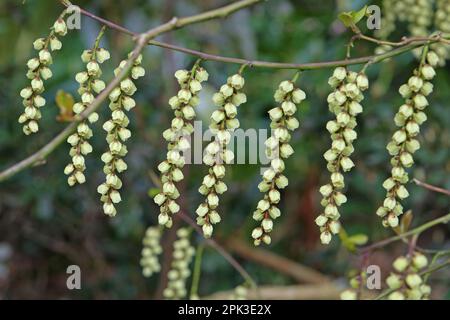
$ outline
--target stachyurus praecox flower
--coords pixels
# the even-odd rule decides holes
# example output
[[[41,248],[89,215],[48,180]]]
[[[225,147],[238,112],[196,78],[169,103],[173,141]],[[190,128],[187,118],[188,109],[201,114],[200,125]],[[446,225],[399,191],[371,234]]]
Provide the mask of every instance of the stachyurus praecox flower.
[[[107,133],[106,140],[110,149],[101,155],[101,159],[105,164],[103,169],[105,176],[105,182],[98,186],[97,190],[101,195],[101,200],[103,203],[103,210],[106,215],[111,216],[115,216],[117,212],[115,205],[121,201],[121,196],[119,191],[122,186],[122,182],[118,175],[127,169],[127,165],[123,158],[128,152],[125,142],[131,137],[131,131],[127,128],[130,122],[126,113],[136,106],[136,102],[132,97],[137,89],[132,79],[136,80],[145,75],[145,69],[141,67],[142,59],[142,55],[139,55],[137,59],[135,60],[128,77],[121,81],[119,86],[112,90],[109,95],[111,115],[111,119],[107,121],[103,124],[103,128]],[[118,68],[113,71],[116,77],[125,66],[127,61],[123,59]]]
[[[86,70],[76,74],[75,78],[79,85],[78,92],[82,100],[74,104],[73,109],[74,114],[81,115],[95,99],[95,95],[98,94],[105,89],[105,83],[100,78],[102,74],[100,65],[111,57],[106,49],[98,47],[100,39],[103,33],[102,29],[92,50],[85,50],[81,56],[82,61],[86,64]],[[85,160],[85,156],[91,153],[93,149],[91,145],[88,141],[93,135],[92,130],[89,126],[89,123],[94,123],[98,121],[99,116],[95,111],[84,120],[79,123],[77,127],[76,132],[69,136],[67,141],[71,146],[69,153],[73,161],[65,167],[64,172],[68,177],[68,183],[71,187],[77,183],[81,184],[86,181],[84,172],[86,168]]]
[[[199,192],[206,197],[204,201],[196,210],[197,216],[197,222],[202,228],[204,236],[207,238],[211,237],[213,230],[213,224],[220,222],[221,218],[217,210],[219,203],[219,195],[227,191],[227,186],[223,181],[225,174],[225,168],[224,164],[232,163],[235,153],[227,148],[232,136],[232,132],[239,127],[239,120],[236,118],[237,114],[237,108],[242,104],[246,102],[246,95],[241,92],[245,83],[244,78],[239,73],[232,76],[228,77],[227,81],[213,97],[213,102],[219,108],[212,113],[211,118],[210,130],[215,136],[214,141],[210,142],[206,148],[203,158],[203,162],[210,167],[208,174],[203,179]]]
[[[62,49],[62,44],[58,37],[64,37],[67,33],[67,27],[64,18],[68,12],[64,10],[52,27],[49,35],[45,38],[39,38],[33,42],[34,49],[38,51],[38,56],[27,61],[28,71],[26,75],[29,80],[31,80],[30,85],[20,91],[20,95],[23,99],[24,112],[20,116],[18,120],[23,126],[23,132],[27,135],[38,132],[39,128],[38,121],[42,118],[41,109],[46,104],[46,100],[42,95],[45,89],[44,82],[54,76],[50,68],[53,62],[52,52]]]
[[[168,149],[165,160],[158,165],[158,169],[161,173],[161,178],[162,188],[161,192],[154,197],[154,201],[160,208],[160,213],[158,217],[159,224],[170,228],[172,224],[172,215],[179,211],[180,207],[176,201],[180,194],[175,184],[183,180],[184,176],[181,170],[185,164],[185,160],[181,152],[190,149],[190,136],[194,129],[191,123],[196,116],[194,108],[199,104],[199,99],[198,95],[202,87],[201,83],[208,80],[208,74],[205,69],[199,66],[197,61],[190,71],[184,70],[179,70],[174,74],[180,86],[178,93],[169,100],[169,104],[174,112],[174,117],[171,122],[171,127],[163,132],[163,137],[168,143]]]
[[[391,140],[387,145],[387,149],[391,157],[391,176],[383,182],[383,188],[386,189],[386,196],[383,203],[378,209],[376,214],[382,218],[383,227],[396,227],[399,223],[399,216],[403,214],[403,207],[400,201],[409,197],[409,193],[405,186],[409,179],[406,169],[410,167],[414,164],[413,154],[421,147],[417,137],[420,131],[420,125],[424,123],[428,118],[424,112],[429,103],[426,97],[433,91],[433,84],[430,82],[434,77],[436,73],[434,69],[439,63],[439,58],[435,52],[424,49],[424,59],[418,68],[414,70],[413,75],[409,78],[408,82],[400,87],[399,92],[405,100],[405,103],[401,105],[394,119],[396,125],[399,129],[394,133]]]
[[[294,81],[282,81],[279,85],[274,95],[275,101],[281,105],[268,111],[271,121],[272,134],[265,142],[267,158],[271,159],[270,167],[264,171],[262,181],[258,186],[260,192],[264,193],[263,199],[258,202],[257,208],[253,214],[253,219],[259,222],[260,226],[254,228],[251,235],[255,245],[260,245],[261,243],[270,244],[271,240],[270,233],[273,228],[273,221],[281,215],[280,209],[276,206],[280,203],[281,195],[280,190],[284,189],[288,184],[288,179],[283,173],[285,166],[283,159],[287,159],[295,152],[289,143],[291,138],[290,131],[293,131],[299,127],[299,123],[295,116],[297,109],[297,105],[301,103],[306,97],[305,92],[294,86]]]
[[[354,130],[357,124],[356,117],[363,109],[360,103],[364,98],[363,91],[368,89],[369,84],[368,79],[364,73],[358,73],[350,71],[343,67],[339,67],[334,70],[333,74],[329,79],[329,85],[335,90],[328,96],[329,110],[336,116],[335,120],[328,121],[326,127],[331,136],[332,141],[331,148],[325,152],[324,157],[327,161],[327,168],[330,173],[330,182],[324,185],[319,189],[322,196],[321,204],[325,210],[314,220],[320,229],[320,239],[323,244],[328,244],[331,240],[333,234],[339,233],[340,227],[339,217],[340,219],[339,207],[348,200],[342,191],[345,186],[343,172],[351,170],[354,164],[350,157],[354,150],[353,143],[357,137],[356,131]]]

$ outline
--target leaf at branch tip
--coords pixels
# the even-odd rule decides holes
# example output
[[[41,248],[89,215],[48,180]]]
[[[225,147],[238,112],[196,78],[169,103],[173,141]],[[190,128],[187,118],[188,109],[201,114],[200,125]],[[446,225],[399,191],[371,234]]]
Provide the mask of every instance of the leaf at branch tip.
[[[68,122],[73,121],[74,114],[73,113],[74,98],[73,97],[70,93],[68,93],[63,90],[58,90],[57,94],[56,95],[55,100],[60,112],[58,116],[57,117],[57,121],[64,122]]]
[[[346,27],[351,27],[357,24],[366,14],[367,10],[367,6],[364,6],[363,8],[358,11],[353,11],[343,12],[338,15],[338,17]]]
[[[366,14],[367,10],[367,6],[366,4],[363,8],[356,12],[352,12],[353,21],[355,24],[359,22]]]
[[[400,222],[399,226],[395,227],[394,230],[399,235],[404,233],[408,231],[413,219],[413,215],[411,210],[409,210],[405,213],[404,213]]]
[[[342,228],[339,234],[342,244],[347,250],[351,252],[355,252],[357,246],[365,245],[368,241],[368,236],[364,234],[357,234],[350,236],[346,233],[346,231]]]

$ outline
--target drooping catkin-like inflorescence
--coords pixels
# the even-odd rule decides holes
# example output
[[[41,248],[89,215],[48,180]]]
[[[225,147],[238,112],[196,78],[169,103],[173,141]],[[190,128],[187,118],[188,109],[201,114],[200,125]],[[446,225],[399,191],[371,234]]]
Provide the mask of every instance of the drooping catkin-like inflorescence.
[[[274,95],[275,101],[281,105],[268,111],[271,121],[272,134],[265,142],[267,158],[271,159],[270,168],[264,171],[262,181],[258,186],[260,192],[264,193],[264,198],[258,202],[257,208],[253,214],[253,219],[260,222],[260,226],[256,227],[252,232],[252,236],[255,245],[260,245],[263,241],[266,245],[271,243],[270,233],[273,228],[273,220],[279,217],[281,213],[277,205],[280,201],[281,196],[280,190],[285,188],[288,184],[288,178],[282,174],[285,168],[284,159],[288,158],[295,152],[289,143],[291,138],[290,132],[298,128],[299,123],[295,116],[297,109],[297,105],[301,103],[306,97],[305,92],[294,86],[294,81],[282,81]]]
[[[413,155],[420,147],[420,143],[416,138],[420,130],[420,125],[426,121],[427,117],[423,110],[428,106],[428,101],[426,97],[434,90],[431,81],[435,75],[434,67],[438,64],[439,57],[432,50],[427,53],[425,48],[424,56],[420,65],[413,73],[413,76],[409,78],[408,83],[401,86],[399,92],[405,100],[405,104],[401,105],[394,119],[396,126],[400,128],[393,134],[392,139],[387,145],[387,149],[392,157],[390,162],[392,167],[391,176],[383,182],[383,188],[387,191],[385,200],[376,212],[381,218],[384,226],[396,227],[399,223],[399,216],[404,212],[400,200],[407,198],[409,194],[405,186],[409,179],[408,174],[405,169],[410,167],[414,164]]]
[[[98,94],[105,89],[105,83],[100,79],[102,72],[100,68],[100,64],[109,59],[110,55],[107,50],[99,47],[99,42],[103,34],[104,28],[98,36],[93,49],[84,51],[81,57],[82,61],[86,64],[86,71],[77,73],[75,78],[79,85],[78,92],[82,100],[73,105],[73,110],[76,115],[82,114],[95,98],[95,94]],[[68,183],[71,187],[77,183],[81,184],[85,182],[85,177],[84,172],[86,168],[84,157],[93,151],[91,144],[87,141],[92,137],[92,131],[88,124],[97,122],[99,117],[97,113],[93,111],[88,118],[80,122],[77,127],[76,132],[68,137],[67,142],[71,145],[70,154],[72,162],[65,167],[64,172],[68,176]]]
[[[354,150],[353,146],[353,142],[357,137],[356,131],[354,130],[357,124],[356,117],[363,109],[360,103],[364,98],[363,91],[367,89],[369,85],[367,77],[364,73],[358,73],[350,71],[343,67],[339,67],[334,70],[333,74],[329,79],[329,84],[335,90],[328,96],[329,110],[336,115],[336,119],[328,122],[326,127],[331,135],[332,143],[331,148],[325,152],[324,157],[327,161],[327,168],[330,173],[330,182],[324,185],[320,188],[320,192],[323,197],[321,201],[324,211],[316,218],[315,222],[320,228],[320,239],[323,244],[328,244],[331,240],[333,234],[339,233],[340,227],[339,217],[340,219],[339,207],[348,200],[341,190],[345,187],[343,172],[351,171],[354,164],[350,157]]]
[[[168,273],[168,279],[167,288],[164,289],[163,296],[168,299],[181,299],[185,298],[187,294],[186,283],[187,278],[190,276],[191,272],[189,266],[195,253],[195,249],[191,245],[189,240],[190,230],[186,228],[180,228],[177,232],[178,239],[173,243],[173,258],[170,271]]]
[[[244,78],[239,74],[235,74],[227,79],[227,83],[220,88],[220,91],[214,94],[213,99],[214,104],[219,108],[212,113],[211,119],[210,130],[215,136],[215,140],[207,145],[203,159],[203,162],[210,167],[208,174],[204,178],[202,184],[198,191],[205,196],[204,202],[200,204],[196,211],[197,215],[197,222],[202,228],[204,236],[208,238],[212,235],[213,229],[213,224],[220,222],[221,218],[219,214],[216,210],[219,204],[219,195],[226,191],[227,187],[223,180],[226,171],[224,164],[228,164],[232,162],[234,158],[233,151],[227,149],[233,131],[240,126],[237,117],[237,107],[246,102],[246,95],[241,91],[245,83]]]
[[[33,46],[35,50],[39,51],[38,56],[29,60],[27,63],[28,71],[26,77],[31,80],[30,86],[21,90],[20,95],[23,99],[24,112],[20,116],[18,122],[23,124],[23,132],[27,135],[38,132],[39,128],[38,122],[42,116],[40,109],[46,104],[46,100],[42,95],[45,89],[44,82],[52,77],[52,73],[50,66],[53,62],[52,56],[51,52],[62,49],[62,44],[58,37],[64,37],[67,33],[67,26],[64,20],[67,11],[64,11],[52,26],[50,34],[45,38],[39,38],[33,42]]]
[[[427,267],[428,263],[426,256],[418,252],[415,252],[411,255],[398,257],[393,264],[394,271],[386,279],[386,283],[390,290],[394,290],[388,296],[388,300],[427,300],[431,292],[431,287],[425,284],[420,273],[422,271]]]
[[[145,277],[149,277],[155,273],[160,272],[161,266],[158,257],[162,252],[162,247],[160,243],[161,238],[162,234],[161,229],[153,226],[148,228],[145,233],[143,241],[143,246],[140,263],[142,268],[142,272]]]
[[[114,205],[121,201],[121,197],[119,191],[122,186],[122,182],[118,175],[127,169],[127,165],[123,159],[128,152],[125,142],[131,137],[131,132],[127,128],[129,124],[129,119],[125,113],[135,107],[136,103],[132,97],[137,89],[133,81],[145,75],[145,69],[141,67],[142,59],[142,55],[139,55],[131,68],[130,75],[120,82],[119,86],[112,90],[109,96],[110,103],[109,107],[112,112],[111,119],[107,121],[103,124],[103,128],[107,133],[106,140],[109,146],[109,150],[101,155],[101,159],[105,164],[103,170],[106,176],[105,182],[100,185],[97,190],[101,195],[104,213],[109,216],[115,216],[117,212]],[[118,67],[114,71],[116,77],[126,65],[127,61],[123,60]]]
[[[162,191],[154,197],[154,202],[160,206],[160,213],[158,217],[159,224],[167,227],[171,227],[172,223],[171,215],[176,213],[181,209],[176,201],[180,194],[175,184],[184,178],[182,171],[185,161],[182,153],[190,148],[190,136],[193,131],[193,127],[191,123],[196,116],[194,108],[199,104],[199,99],[198,95],[202,87],[201,83],[208,80],[208,72],[199,66],[197,62],[190,71],[184,70],[179,70],[174,74],[180,86],[178,93],[169,100],[169,104],[174,111],[174,117],[171,123],[171,127],[163,132],[164,139],[168,142],[168,151],[165,160],[158,165],[158,169],[161,173]]]
[[[435,19],[434,23],[435,25],[435,29],[442,32],[442,36],[446,38],[450,37],[450,2],[447,0],[436,0],[436,6]],[[439,56],[439,65],[444,66],[446,61],[450,55],[450,49],[448,45],[441,43],[435,43],[430,46],[435,53]]]

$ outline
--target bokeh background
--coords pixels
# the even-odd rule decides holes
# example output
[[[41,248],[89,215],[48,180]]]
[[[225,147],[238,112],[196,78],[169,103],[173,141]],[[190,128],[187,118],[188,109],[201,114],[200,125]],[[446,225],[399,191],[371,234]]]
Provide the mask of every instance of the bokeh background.
[[[67,143],[62,145],[50,155],[46,163],[26,170],[0,184],[0,299],[65,298],[98,299],[148,299],[159,296],[165,281],[156,275],[149,279],[142,277],[139,263],[142,237],[147,227],[156,224],[158,208],[148,196],[156,187],[151,178],[159,162],[165,157],[162,131],[169,126],[170,112],[167,101],[177,91],[173,76],[177,69],[190,67],[196,58],[156,47],[148,47],[144,53],[145,77],[138,81],[137,104],[131,115],[132,138],[126,160],[130,167],[123,176],[122,202],[117,217],[111,220],[103,214],[96,188],[103,178],[100,156],[106,146],[100,120],[94,127],[93,152],[87,161],[87,184],[73,188],[68,187],[63,169],[69,160]],[[336,18],[339,12],[362,7],[367,1],[325,0],[272,0],[235,14],[228,18],[186,27],[163,36],[159,40],[219,55],[283,62],[309,62],[342,59],[345,55],[345,46],[351,35]],[[25,137],[17,120],[22,110],[19,90],[27,85],[26,62],[34,53],[32,46],[34,39],[45,35],[63,8],[56,0],[5,0],[0,2],[0,171],[36,151],[68,124],[56,121],[59,111],[55,103],[56,92],[61,88],[77,97],[74,75],[85,67],[79,57],[83,49],[91,47],[100,27],[98,23],[83,16],[81,31],[71,31],[63,40],[63,50],[56,54],[52,68],[55,76],[47,82],[45,96],[47,100],[40,131],[37,135]],[[304,72],[299,83],[309,96],[298,112],[301,127],[293,136],[294,155],[286,162],[290,184],[282,197],[282,217],[276,221],[272,246],[263,249],[262,254],[269,252],[297,264],[305,265],[333,279],[334,283],[344,287],[348,272],[359,265],[359,258],[349,252],[336,240],[326,247],[320,245],[314,219],[320,210],[318,188],[329,176],[322,156],[331,142],[324,125],[331,117],[325,100],[330,90],[327,82],[331,69]],[[344,227],[349,234],[367,234],[372,242],[388,237],[393,232],[383,228],[374,212],[386,194],[381,186],[389,171],[389,158],[385,146],[395,128],[393,117],[402,100],[396,89],[408,79],[416,63],[412,54],[408,53],[369,68],[371,86],[364,101],[364,113],[359,117],[358,136],[353,157],[357,167],[346,176],[348,203],[342,207]],[[228,166],[226,181],[230,189],[221,200],[222,223],[215,229],[217,241],[236,258],[260,285],[291,286],[300,281],[252,257],[250,233],[255,224],[250,216],[258,200],[259,164]],[[420,136],[421,148],[410,176],[450,189],[449,70],[447,66],[438,71],[426,122]],[[151,0],[89,1],[73,1],[88,10],[137,32],[146,30],[175,16],[190,15],[228,3],[224,0]],[[293,77],[293,70],[245,69],[247,103],[239,109],[241,128],[268,128],[267,110],[274,106],[273,93],[279,81]],[[239,274],[213,249],[207,248],[204,255],[199,293],[203,297],[223,290],[229,290],[243,282]],[[409,183],[411,196],[405,203],[406,209],[412,209],[414,226],[449,212],[449,199]],[[205,127],[213,107],[209,101],[211,94],[240,66],[207,61],[204,65],[211,75],[197,113]],[[103,65],[105,79],[111,79],[113,69],[133,46],[131,37],[108,30],[101,44],[112,52],[112,59]],[[184,193],[187,212],[193,217],[200,198],[197,189],[207,169],[202,165],[190,165]],[[370,262],[380,265],[384,277],[388,275],[393,259],[407,250],[404,244],[396,243],[372,254]],[[441,225],[424,234],[418,241],[422,247],[443,249],[450,246],[448,226]],[[443,270],[432,276],[433,298],[450,298],[448,270]],[[69,291],[66,287],[66,267],[72,264],[80,265],[82,272],[82,290]],[[352,52],[353,56],[372,55],[375,45],[360,42]],[[406,28],[400,24],[391,39],[398,39],[407,34]],[[106,119],[108,111],[106,104],[100,110],[101,120]],[[163,239],[169,244],[174,232],[168,232]],[[192,236],[193,243],[202,243],[201,237]]]

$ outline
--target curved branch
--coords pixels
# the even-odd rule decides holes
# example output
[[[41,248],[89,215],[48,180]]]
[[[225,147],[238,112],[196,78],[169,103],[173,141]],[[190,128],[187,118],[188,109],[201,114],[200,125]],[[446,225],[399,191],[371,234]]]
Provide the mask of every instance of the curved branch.
[[[35,164],[44,162],[46,157],[56,149],[75,129],[78,123],[86,118],[93,112],[99,108],[103,101],[105,101],[112,90],[119,85],[121,80],[127,75],[134,62],[148,42],[157,36],[180,27],[212,19],[225,17],[234,12],[248,6],[261,2],[263,0],[242,0],[225,6],[199,14],[182,18],[174,18],[169,21],[146,32],[138,35],[131,32],[127,32],[126,29],[103,19],[96,17],[95,19],[100,21],[110,27],[120,31],[135,35],[137,42],[132,55],[128,58],[127,63],[121,71],[96,98],[92,103],[74,122],[69,125],[54,138],[37,152],[23,160],[0,172],[0,183],[21,171]],[[64,6],[71,6],[70,2],[66,0],[59,0]],[[87,15],[87,11],[83,10],[83,14]]]
[[[375,249],[383,247],[393,242],[397,241],[402,240],[410,236],[418,235],[423,232],[441,223],[445,224],[450,222],[450,213],[430,221],[411,230],[402,234],[380,241],[368,246],[361,248],[358,252],[366,253]]]
[[[357,34],[353,36],[352,40],[360,39],[379,44],[388,44],[398,49],[389,51],[383,54],[350,59],[324,62],[306,63],[289,63],[275,62],[252,60],[215,55],[154,40],[149,41],[149,45],[151,45],[192,55],[200,58],[206,60],[245,65],[264,68],[286,69],[309,70],[359,64],[363,64],[369,62],[376,63],[416,48],[430,42],[439,42],[448,43],[446,39],[442,38],[440,34],[429,36],[431,37],[404,37],[401,41],[395,42],[388,42],[380,40],[361,34]],[[81,8],[80,9],[81,13],[117,31],[133,36],[138,34],[119,25],[95,15]],[[238,10],[261,1],[253,0],[251,1],[241,1],[228,6],[227,10],[217,9],[212,11],[219,17],[223,17],[231,13],[231,10]],[[193,18],[186,18],[176,19],[175,28],[179,28],[186,25],[188,22],[193,23],[199,22],[199,17]],[[200,14],[203,21],[212,19],[210,12],[206,14]],[[64,4],[64,0],[60,0]]]

